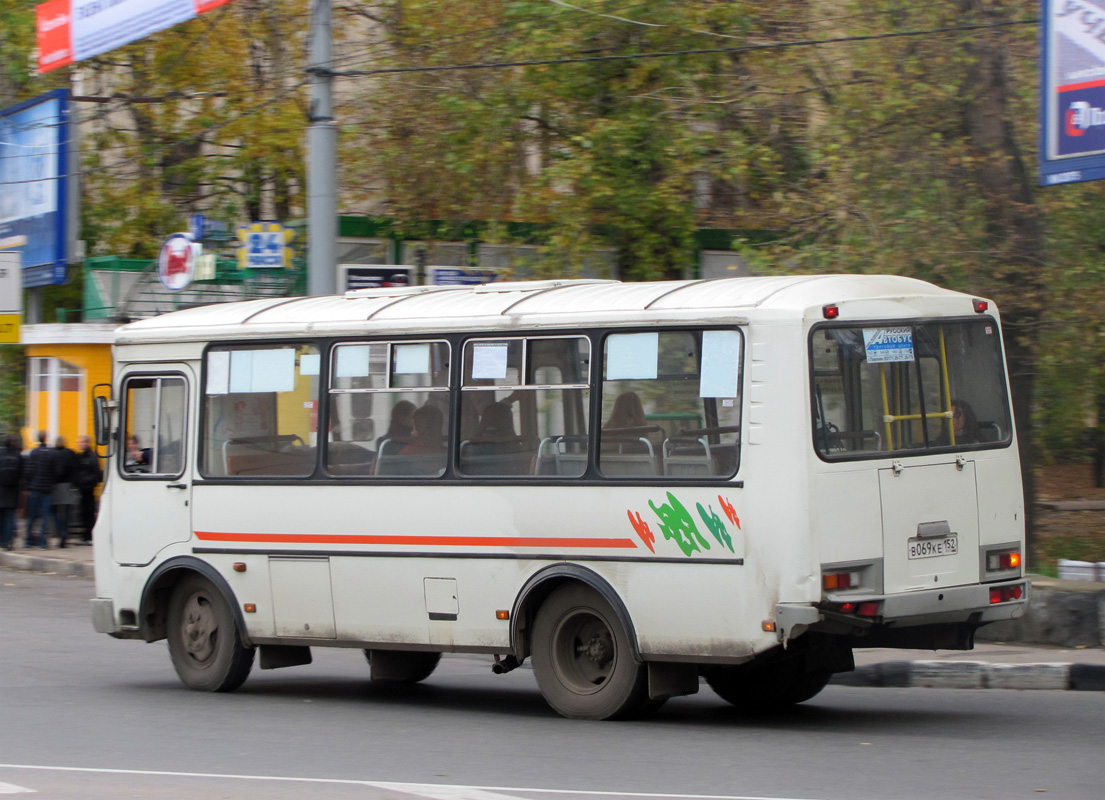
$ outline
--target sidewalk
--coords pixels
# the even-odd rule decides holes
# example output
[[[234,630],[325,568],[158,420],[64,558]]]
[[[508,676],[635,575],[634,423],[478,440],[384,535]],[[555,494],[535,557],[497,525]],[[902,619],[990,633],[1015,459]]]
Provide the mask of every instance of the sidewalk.
[[[1105,647],[1068,648],[1015,642],[1003,643],[978,641],[972,651],[939,651],[884,649],[858,649],[854,651],[856,671],[834,675],[832,683],[847,686],[902,688],[914,687],[988,689],[1105,691]],[[65,548],[0,550],[0,568],[93,579],[93,547],[71,544]]]

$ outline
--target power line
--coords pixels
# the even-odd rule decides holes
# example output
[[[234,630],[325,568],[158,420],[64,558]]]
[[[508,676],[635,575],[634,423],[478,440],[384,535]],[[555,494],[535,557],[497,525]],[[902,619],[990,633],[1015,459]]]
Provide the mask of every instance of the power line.
[[[702,48],[652,53],[619,54],[551,59],[412,67],[387,67],[371,70],[317,71],[335,77],[362,77],[386,74],[436,72],[503,68],[666,58],[679,56],[740,53],[869,41],[991,29],[1022,25],[1036,25],[1041,21],[1037,18],[1030,19],[956,26],[922,30],[896,32],[751,45],[727,48]]]

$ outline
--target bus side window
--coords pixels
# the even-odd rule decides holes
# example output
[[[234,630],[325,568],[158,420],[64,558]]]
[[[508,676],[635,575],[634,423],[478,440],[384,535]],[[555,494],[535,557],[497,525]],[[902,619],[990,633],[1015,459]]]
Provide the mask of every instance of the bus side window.
[[[330,384],[328,391],[329,435],[326,442],[325,462],[327,473],[339,477],[438,477],[446,471],[449,422],[449,380],[450,346],[446,341],[404,341],[390,342],[347,342],[336,344],[331,353]]]
[[[590,340],[576,336],[469,340],[465,345],[458,468],[463,476],[529,477],[555,475],[579,478],[586,470],[590,367]],[[582,450],[577,447],[575,460],[562,457],[569,441],[582,441]]]
[[[607,335],[604,344],[603,418],[597,467],[604,476],[618,478],[664,476],[675,479],[731,478],[738,470],[741,411],[740,379],[743,336],[737,329],[659,331]]]
[[[317,348],[311,344],[266,346],[222,346],[210,348],[206,353],[203,410],[202,464],[204,474],[211,477],[306,477],[314,473],[320,362]]]

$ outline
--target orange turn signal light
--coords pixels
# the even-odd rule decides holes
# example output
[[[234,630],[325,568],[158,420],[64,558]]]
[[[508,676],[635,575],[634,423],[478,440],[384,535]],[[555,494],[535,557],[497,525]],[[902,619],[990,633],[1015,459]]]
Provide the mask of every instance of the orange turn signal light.
[[[252,603],[247,603],[243,606],[245,613],[255,613],[257,609],[256,604]]]
[[[510,614],[508,610],[496,610],[496,619],[501,620],[509,620]]]

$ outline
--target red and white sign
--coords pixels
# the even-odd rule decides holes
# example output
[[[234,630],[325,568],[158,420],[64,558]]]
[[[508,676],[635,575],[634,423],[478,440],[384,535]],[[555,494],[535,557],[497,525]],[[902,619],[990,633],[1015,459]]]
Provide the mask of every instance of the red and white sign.
[[[36,23],[39,73],[43,73],[105,52],[185,21],[227,3],[232,0],[50,0],[36,7]]]
[[[168,289],[174,291],[186,288],[194,278],[196,257],[200,248],[187,233],[174,233],[168,237],[161,249],[158,260],[159,281]]]

